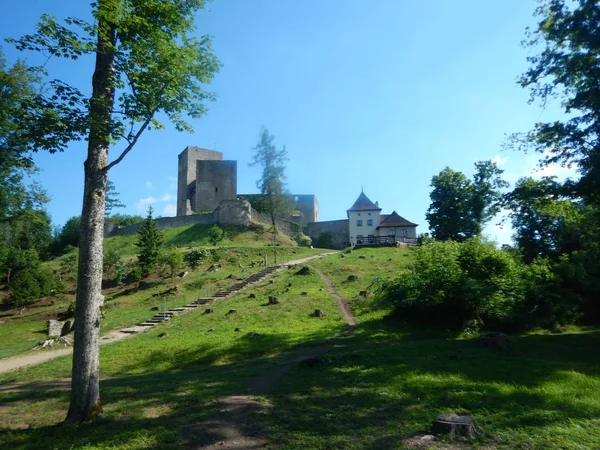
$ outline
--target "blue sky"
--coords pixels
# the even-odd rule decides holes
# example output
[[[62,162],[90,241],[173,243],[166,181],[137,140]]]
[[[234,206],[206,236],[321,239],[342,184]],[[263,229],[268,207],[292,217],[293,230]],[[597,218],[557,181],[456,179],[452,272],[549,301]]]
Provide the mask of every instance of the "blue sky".
[[[515,79],[527,68],[526,57],[533,52],[520,46],[526,27],[534,25],[535,0],[427,0],[375,0],[371,2],[348,0],[215,0],[197,17],[198,33],[213,35],[214,49],[224,66],[207,89],[216,93],[217,101],[210,104],[208,116],[194,122],[195,134],[179,133],[172,128],[147,133],[128,157],[109,174],[127,208],[118,212],[142,214],[150,203],[159,215],[173,215],[176,195],[177,156],[188,144],[223,151],[226,159],[238,159],[238,192],[255,193],[259,169],[247,167],[262,124],[276,137],[276,144],[287,148],[289,159],[287,173],[289,190],[296,194],[315,194],[319,199],[321,220],[342,219],[362,189],[388,213],[393,210],[419,225],[418,232],[428,231],[424,216],[429,204],[430,179],[447,165],[470,176],[476,160],[497,159],[511,183],[533,171],[538,155],[500,152],[507,134],[529,130],[535,122],[561,117],[559,103],[545,108],[528,104],[529,93],[518,86]],[[61,155],[36,154],[35,159],[41,171],[37,178],[53,197],[48,209],[58,225],[81,210],[85,143],[77,142]],[[58,17],[89,16],[89,5],[80,1],[23,0],[6,5],[0,20],[0,38],[16,37],[33,31],[40,14],[47,13]],[[54,59],[46,65],[52,76],[89,90],[93,65],[92,59],[69,63]],[[494,226],[495,220],[485,231],[502,243],[509,242],[510,228]],[[550,166],[542,174],[569,175],[564,168]],[[9,61],[19,56],[8,44],[3,45]],[[26,55],[31,63],[39,62],[40,55]],[[111,155],[119,154],[117,145]]]

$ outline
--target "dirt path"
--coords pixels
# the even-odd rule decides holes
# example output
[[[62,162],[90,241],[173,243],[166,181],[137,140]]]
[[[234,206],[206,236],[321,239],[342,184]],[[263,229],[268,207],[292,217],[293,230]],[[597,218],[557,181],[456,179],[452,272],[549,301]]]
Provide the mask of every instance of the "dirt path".
[[[267,432],[261,423],[260,418],[264,410],[273,407],[267,402],[258,402],[254,396],[268,394],[282,377],[296,364],[303,362],[310,364],[320,364],[332,344],[329,340],[318,346],[290,352],[277,366],[255,378],[248,386],[248,395],[225,396],[219,399],[211,408],[210,419],[197,424],[193,424],[185,428],[184,437],[186,448],[195,450],[238,449],[256,449],[265,447],[268,443]],[[356,325],[354,317],[347,302],[337,294],[330,279],[324,274],[317,270],[318,275],[323,279],[330,294],[334,297],[338,310],[343,317],[349,328],[347,333],[351,333]]]
[[[36,352],[3,359],[0,359],[0,373],[7,372],[22,367],[39,364],[58,357],[69,355],[72,353],[72,347],[51,350],[37,351]],[[111,331],[100,338],[100,345],[108,344],[125,339],[132,336],[133,334],[122,333],[119,328]],[[287,262],[285,265],[290,265],[301,264],[317,258],[337,253],[338,252],[328,252]]]
[[[317,273],[322,279],[325,283],[328,291],[334,298],[336,302],[338,309],[342,315],[347,324],[352,328],[356,326],[356,322],[352,313],[349,305],[346,300],[339,296],[335,290],[332,281],[323,273],[317,269],[315,269]]]

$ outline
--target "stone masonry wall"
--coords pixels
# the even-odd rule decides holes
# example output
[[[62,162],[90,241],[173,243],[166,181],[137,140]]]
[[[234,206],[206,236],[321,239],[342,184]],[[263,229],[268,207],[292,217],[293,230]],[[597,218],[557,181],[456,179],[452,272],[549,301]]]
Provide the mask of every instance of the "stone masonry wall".
[[[314,246],[320,234],[327,232],[331,233],[333,242],[333,248],[340,249],[346,248],[350,245],[349,240],[349,222],[347,218],[342,220],[317,222],[309,223],[303,232],[312,238]]]

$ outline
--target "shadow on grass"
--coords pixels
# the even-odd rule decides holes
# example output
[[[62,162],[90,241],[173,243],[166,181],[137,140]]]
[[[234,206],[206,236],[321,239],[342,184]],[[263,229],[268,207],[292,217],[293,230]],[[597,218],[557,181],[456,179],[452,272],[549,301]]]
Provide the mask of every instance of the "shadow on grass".
[[[559,448],[566,443],[583,448],[592,448],[600,442],[600,429],[596,418],[600,415],[600,362],[593,351],[600,343],[600,332],[579,335],[525,336],[512,338],[513,350],[509,352],[493,351],[478,347],[473,340],[414,339],[408,335],[402,342],[374,345],[358,335],[338,340],[328,355],[328,364],[309,369],[298,365],[280,384],[275,394],[270,399],[274,406],[267,418],[274,446],[278,448],[397,448],[405,438],[418,431],[426,432],[433,419],[442,412],[473,413],[486,432],[497,439],[533,441],[533,448]]]
[[[392,329],[378,321],[364,323],[352,336],[335,339],[327,356],[327,363],[311,367],[296,362],[267,398],[273,406],[262,413],[275,448],[397,448],[412,433],[426,429],[436,415],[443,412],[472,413],[491,436],[515,446],[515,439],[525,439],[532,448],[558,448],[562,437],[576,446],[589,444],[589,439],[600,439],[600,428],[591,429],[586,423],[600,415],[599,359],[593,357],[600,341],[600,333],[513,337],[511,352],[493,351],[477,347],[473,340],[444,340]],[[122,373],[101,382],[101,389],[107,419],[74,429],[57,426],[44,426],[27,430],[0,430],[0,440],[10,448],[56,448],[88,446],[155,449],[184,448],[190,430],[217,414],[215,399],[225,395],[245,395],[251,379],[275,369],[292,352],[322,343],[331,333],[331,329],[308,334],[299,345],[295,334],[242,333],[231,347],[216,349],[204,344],[187,349],[152,352],[141,362],[123,368]],[[38,390],[17,392],[1,395],[5,405],[26,404],[29,409],[44,410],[49,401],[66,411],[68,390],[49,386]],[[563,437],[552,432],[555,426],[568,427]],[[577,426],[588,438],[578,435]],[[269,356],[284,351],[278,358]],[[149,373],[133,374],[142,369]]]
[[[82,445],[123,448],[182,448],[185,439],[195,439],[187,436],[192,428],[218,413],[214,408],[216,398],[227,395],[247,395],[249,383],[259,375],[271,371],[293,352],[320,344],[331,334],[330,330],[309,334],[301,344],[295,344],[293,334],[242,333],[233,346],[213,350],[208,344],[192,349],[151,352],[145,359],[134,365],[124,367],[121,374],[101,381],[101,392],[107,418],[91,425],[85,425],[75,429],[60,425],[35,427],[21,430],[8,429],[6,424],[0,428],[0,442],[11,448],[33,449],[46,448],[76,448]],[[39,382],[35,388],[3,393],[0,398],[2,406],[18,408],[19,405],[27,410],[19,420],[17,425],[25,427],[43,411],[50,413],[49,408],[55,408],[53,416],[58,423],[68,406],[69,386]],[[132,372],[146,369],[148,373],[132,374]],[[222,440],[223,436],[214,435],[215,442]],[[161,367],[155,372],[149,372],[154,367]]]

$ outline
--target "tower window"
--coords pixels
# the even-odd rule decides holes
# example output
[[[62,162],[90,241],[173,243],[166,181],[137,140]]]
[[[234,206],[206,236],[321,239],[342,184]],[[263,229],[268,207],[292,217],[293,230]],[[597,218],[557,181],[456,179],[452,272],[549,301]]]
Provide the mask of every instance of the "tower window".
[[[215,191],[217,194],[218,190],[218,187],[215,187]]]

